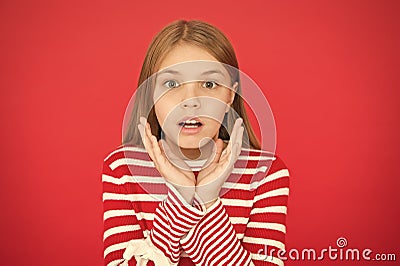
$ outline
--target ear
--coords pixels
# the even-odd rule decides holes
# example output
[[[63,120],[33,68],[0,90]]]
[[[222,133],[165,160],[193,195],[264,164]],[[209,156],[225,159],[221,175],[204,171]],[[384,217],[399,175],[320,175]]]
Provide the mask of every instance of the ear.
[[[228,103],[227,102],[227,106],[225,111],[226,113],[229,112],[231,106],[234,100],[238,86],[239,85],[238,82],[235,82],[230,90],[230,99]]]

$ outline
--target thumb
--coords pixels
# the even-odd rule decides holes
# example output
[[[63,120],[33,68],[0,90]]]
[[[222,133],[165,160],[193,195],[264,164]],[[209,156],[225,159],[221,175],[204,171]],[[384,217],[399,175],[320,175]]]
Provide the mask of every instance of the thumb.
[[[212,162],[215,163],[219,162],[223,149],[224,146],[223,143],[222,139],[217,139],[213,148],[213,157],[214,157]]]
[[[218,163],[220,159],[223,148],[223,142],[221,139],[217,138],[218,139],[213,139],[216,141],[210,141],[210,142],[212,146],[211,154],[210,155],[206,162],[203,164],[202,169],[204,169],[208,167],[210,165],[214,163]]]
[[[171,148],[167,143],[165,140],[161,139],[160,142],[164,155],[168,161],[177,167],[182,170],[189,171],[191,171],[190,167],[184,162],[184,160],[174,153]]]
[[[165,155],[164,145],[166,145],[162,142],[165,140],[162,139],[161,138],[158,142],[160,149],[163,155]]]

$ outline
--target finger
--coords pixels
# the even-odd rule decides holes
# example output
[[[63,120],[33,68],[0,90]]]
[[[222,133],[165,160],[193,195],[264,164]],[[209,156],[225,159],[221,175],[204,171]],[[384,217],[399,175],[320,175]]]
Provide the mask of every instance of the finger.
[[[230,155],[232,150],[232,145],[233,144],[229,143],[228,144],[224,150],[223,150],[220,158],[219,161],[223,161],[227,159],[227,157],[228,159]]]
[[[168,159],[173,162],[173,164],[183,170],[189,171],[191,170],[189,166],[184,162],[184,160],[175,154],[165,140],[160,140],[162,148],[163,148],[166,159]]]
[[[138,124],[138,128],[142,142],[145,148],[146,148],[146,145],[144,135],[144,129],[142,124]]]
[[[243,120],[242,118],[238,118],[235,122],[234,128],[233,130],[232,145],[238,144],[239,146],[240,147],[241,147],[241,143],[238,143],[242,140],[243,132],[240,131],[244,128],[242,126]],[[233,154],[235,155],[237,151],[237,148]]]
[[[228,167],[226,168],[231,169],[237,160],[238,156],[239,144],[237,143],[235,143],[233,147],[233,149],[231,155],[229,159]]]
[[[143,126],[145,135],[150,141],[151,139],[152,134],[151,132],[151,128],[145,117],[140,117],[140,121]]]
[[[144,139],[146,143],[146,149],[150,156],[153,161],[155,160],[154,149],[154,147],[152,143],[152,138],[153,136],[151,132],[151,128],[150,125],[145,117],[140,117],[140,121],[143,127]]]
[[[160,139],[160,143],[163,151],[164,151],[164,153],[167,157],[171,159],[173,158],[175,158],[173,159],[178,158],[174,152],[173,153],[170,147],[164,139]]]
[[[229,155],[231,152],[233,146],[236,141],[237,133],[238,129],[241,125],[243,121],[242,118],[237,118],[235,122],[233,127],[232,130],[229,142],[227,147],[226,150],[227,155]]]
[[[241,152],[244,127],[240,125],[235,136],[234,149],[231,154],[230,160],[230,164],[233,165],[237,160]]]
[[[238,158],[240,153],[241,153],[242,141],[243,136],[244,128],[243,126],[239,126],[236,130],[235,128],[235,138],[236,139],[232,140],[232,145],[233,145],[231,153],[229,155],[229,166],[233,166],[235,162],[236,162]]]
[[[237,118],[239,119],[236,119],[232,132],[232,138],[235,139],[236,139],[238,132],[238,131],[242,125],[243,121],[243,119],[241,118]]]
[[[241,126],[238,131],[237,137],[237,141],[236,143],[238,144],[237,151],[237,157],[238,157],[241,151],[242,145],[243,135],[244,131],[244,127],[242,126]]]
[[[216,143],[215,141],[214,151],[215,149],[214,153],[213,157],[214,155],[213,164],[214,162],[216,163],[220,160],[222,153],[224,147],[222,139],[217,139]]]
[[[164,157],[159,146],[157,139],[153,134],[151,137],[151,141],[154,154],[155,163],[159,166],[163,167],[165,163],[166,162]]]
[[[154,157],[150,141],[147,136],[145,132],[145,130],[143,124],[139,124],[138,127],[140,135],[141,135],[143,144],[151,159],[154,160]]]
[[[147,135],[149,138],[150,140],[153,135],[152,133],[150,124],[146,121],[148,120],[144,120],[145,124],[144,122],[145,131]]]
[[[206,168],[209,164],[213,163],[217,163],[219,162],[223,152],[224,144],[222,140],[223,139],[216,139],[215,142],[211,143],[213,144],[212,152],[210,156],[207,161],[203,164],[203,168]]]
[[[164,140],[160,139],[158,142],[160,149],[163,155],[165,156],[165,152],[162,141]]]
[[[238,152],[239,148],[239,144],[238,143],[234,143],[231,151],[229,155],[224,159],[224,163],[225,165],[228,169],[233,166],[236,161],[237,161],[238,155],[241,152]]]

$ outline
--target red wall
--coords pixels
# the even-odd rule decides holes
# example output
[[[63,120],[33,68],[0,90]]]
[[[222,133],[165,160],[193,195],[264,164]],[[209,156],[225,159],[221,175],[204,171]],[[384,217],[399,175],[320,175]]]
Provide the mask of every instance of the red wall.
[[[120,143],[123,113],[134,90],[147,47],[152,37],[166,24],[176,19],[202,19],[215,25],[226,33],[235,47],[241,68],[263,89],[275,115],[277,130],[277,154],[283,158],[290,170],[291,182],[287,235],[287,248],[326,248],[330,245],[334,247],[337,237],[346,237],[350,248],[369,248],[376,252],[398,253],[399,243],[399,127],[398,122],[400,87],[399,70],[399,18],[400,6],[398,1],[247,1],[235,5],[232,1],[91,1],[13,1],[0,2],[0,29],[1,95],[0,99],[2,179],[0,189],[0,203],[1,265],[102,265],[102,224],[101,175],[102,159]],[[316,264],[302,261],[286,263],[290,265]],[[324,260],[325,264],[337,265],[338,261]],[[339,262],[343,265],[363,264]]]

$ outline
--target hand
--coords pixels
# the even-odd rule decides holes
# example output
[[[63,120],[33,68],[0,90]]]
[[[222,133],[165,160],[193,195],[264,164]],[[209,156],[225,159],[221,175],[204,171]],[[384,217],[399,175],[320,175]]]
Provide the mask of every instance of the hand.
[[[144,145],[147,152],[154,163],[156,168],[164,179],[175,187],[189,204],[191,203],[194,196],[196,180],[193,173],[184,161],[177,156],[174,156],[174,153],[170,151],[168,144],[163,140],[157,141],[157,138],[151,133],[151,129],[149,124],[144,117],[140,117],[140,124],[137,125]],[[168,159],[165,153],[167,151],[169,158],[173,159],[178,165],[187,166],[183,169],[181,169],[171,163]]]
[[[241,125],[243,120],[239,117],[235,122],[229,142],[224,151],[223,148],[223,142],[220,138],[216,140],[213,152],[213,156],[210,157],[211,162],[206,162],[207,167],[200,171],[197,177],[196,192],[200,197],[207,207],[213,204],[219,195],[221,187],[231,173],[241,151],[242,144],[242,140],[244,129]]]

